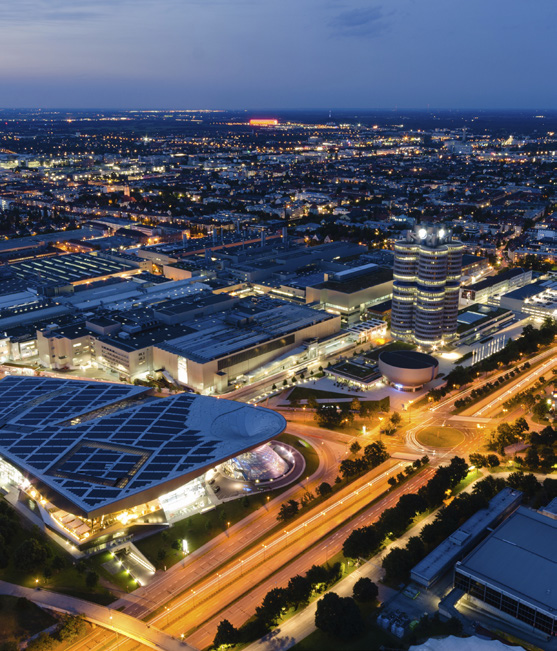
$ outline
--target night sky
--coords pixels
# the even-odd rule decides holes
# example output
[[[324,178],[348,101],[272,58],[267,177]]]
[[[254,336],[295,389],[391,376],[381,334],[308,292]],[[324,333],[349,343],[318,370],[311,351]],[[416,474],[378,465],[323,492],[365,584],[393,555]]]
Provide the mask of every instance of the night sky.
[[[379,4],[354,0],[14,0],[1,2],[0,107],[141,108],[421,108],[557,108],[557,0],[389,0]]]

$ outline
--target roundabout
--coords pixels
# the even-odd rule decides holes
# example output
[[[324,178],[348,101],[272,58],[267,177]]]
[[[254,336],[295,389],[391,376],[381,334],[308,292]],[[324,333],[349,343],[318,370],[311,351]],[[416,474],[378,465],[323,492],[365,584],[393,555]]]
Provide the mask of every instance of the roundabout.
[[[416,433],[416,439],[419,444],[425,447],[430,448],[451,449],[463,442],[465,437],[462,431],[453,427],[432,426],[428,426]]]

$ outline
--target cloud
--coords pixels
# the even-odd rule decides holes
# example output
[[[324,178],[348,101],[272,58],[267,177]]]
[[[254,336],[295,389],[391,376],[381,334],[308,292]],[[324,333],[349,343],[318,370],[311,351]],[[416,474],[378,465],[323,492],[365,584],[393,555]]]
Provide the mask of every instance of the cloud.
[[[157,4],[150,0],[15,0],[11,3],[3,2],[0,6],[0,25],[13,24],[34,24],[44,22],[77,22],[87,19],[103,19],[117,14],[119,9],[124,9],[132,13],[141,6],[158,6],[163,12],[163,5],[172,6],[180,8],[188,5],[199,6],[212,6],[216,5],[227,6],[249,5],[254,4],[258,0],[157,0]]]
[[[0,24],[34,24],[44,22],[77,22],[87,19],[101,18],[114,12],[116,8],[124,6],[132,6],[143,2],[141,0],[96,0],[17,0],[16,2],[4,3],[0,10]]]
[[[386,32],[389,27],[387,17],[384,12],[382,6],[350,9],[339,13],[329,22],[329,27],[333,36],[340,37],[376,37],[381,35]]]

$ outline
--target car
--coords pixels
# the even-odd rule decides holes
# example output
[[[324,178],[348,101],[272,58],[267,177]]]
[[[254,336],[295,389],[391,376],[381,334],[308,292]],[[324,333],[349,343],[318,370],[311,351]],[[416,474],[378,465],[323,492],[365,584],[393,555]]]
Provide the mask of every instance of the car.
[[[215,486],[213,490],[214,490],[215,493],[218,493],[220,490],[220,486]]]
[[[209,480],[208,484],[211,485],[213,485],[215,483],[215,479],[210,479],[212,480]]]

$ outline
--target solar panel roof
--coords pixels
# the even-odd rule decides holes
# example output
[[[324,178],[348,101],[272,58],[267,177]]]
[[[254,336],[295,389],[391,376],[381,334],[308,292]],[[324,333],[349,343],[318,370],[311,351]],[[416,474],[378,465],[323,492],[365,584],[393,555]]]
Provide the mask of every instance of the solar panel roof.
[[[143,503],[141,492],[192,473],[199,474],[228,458],[271,439],[284,430],[285,419],[273,411],[230,401],[191,394],[180,394],[166,398],[144,400],[147,388],[96,382],[45,378],[9,376],[0,381],[0,456],[12,463],[33,479],[71,502],[80,514],[94,515],[115,510],[111,504],[136,495],[136,504]],[[48,495],[49,499],[56,504],[56,497]],[[160,494],[168,491],[161,486]]]

